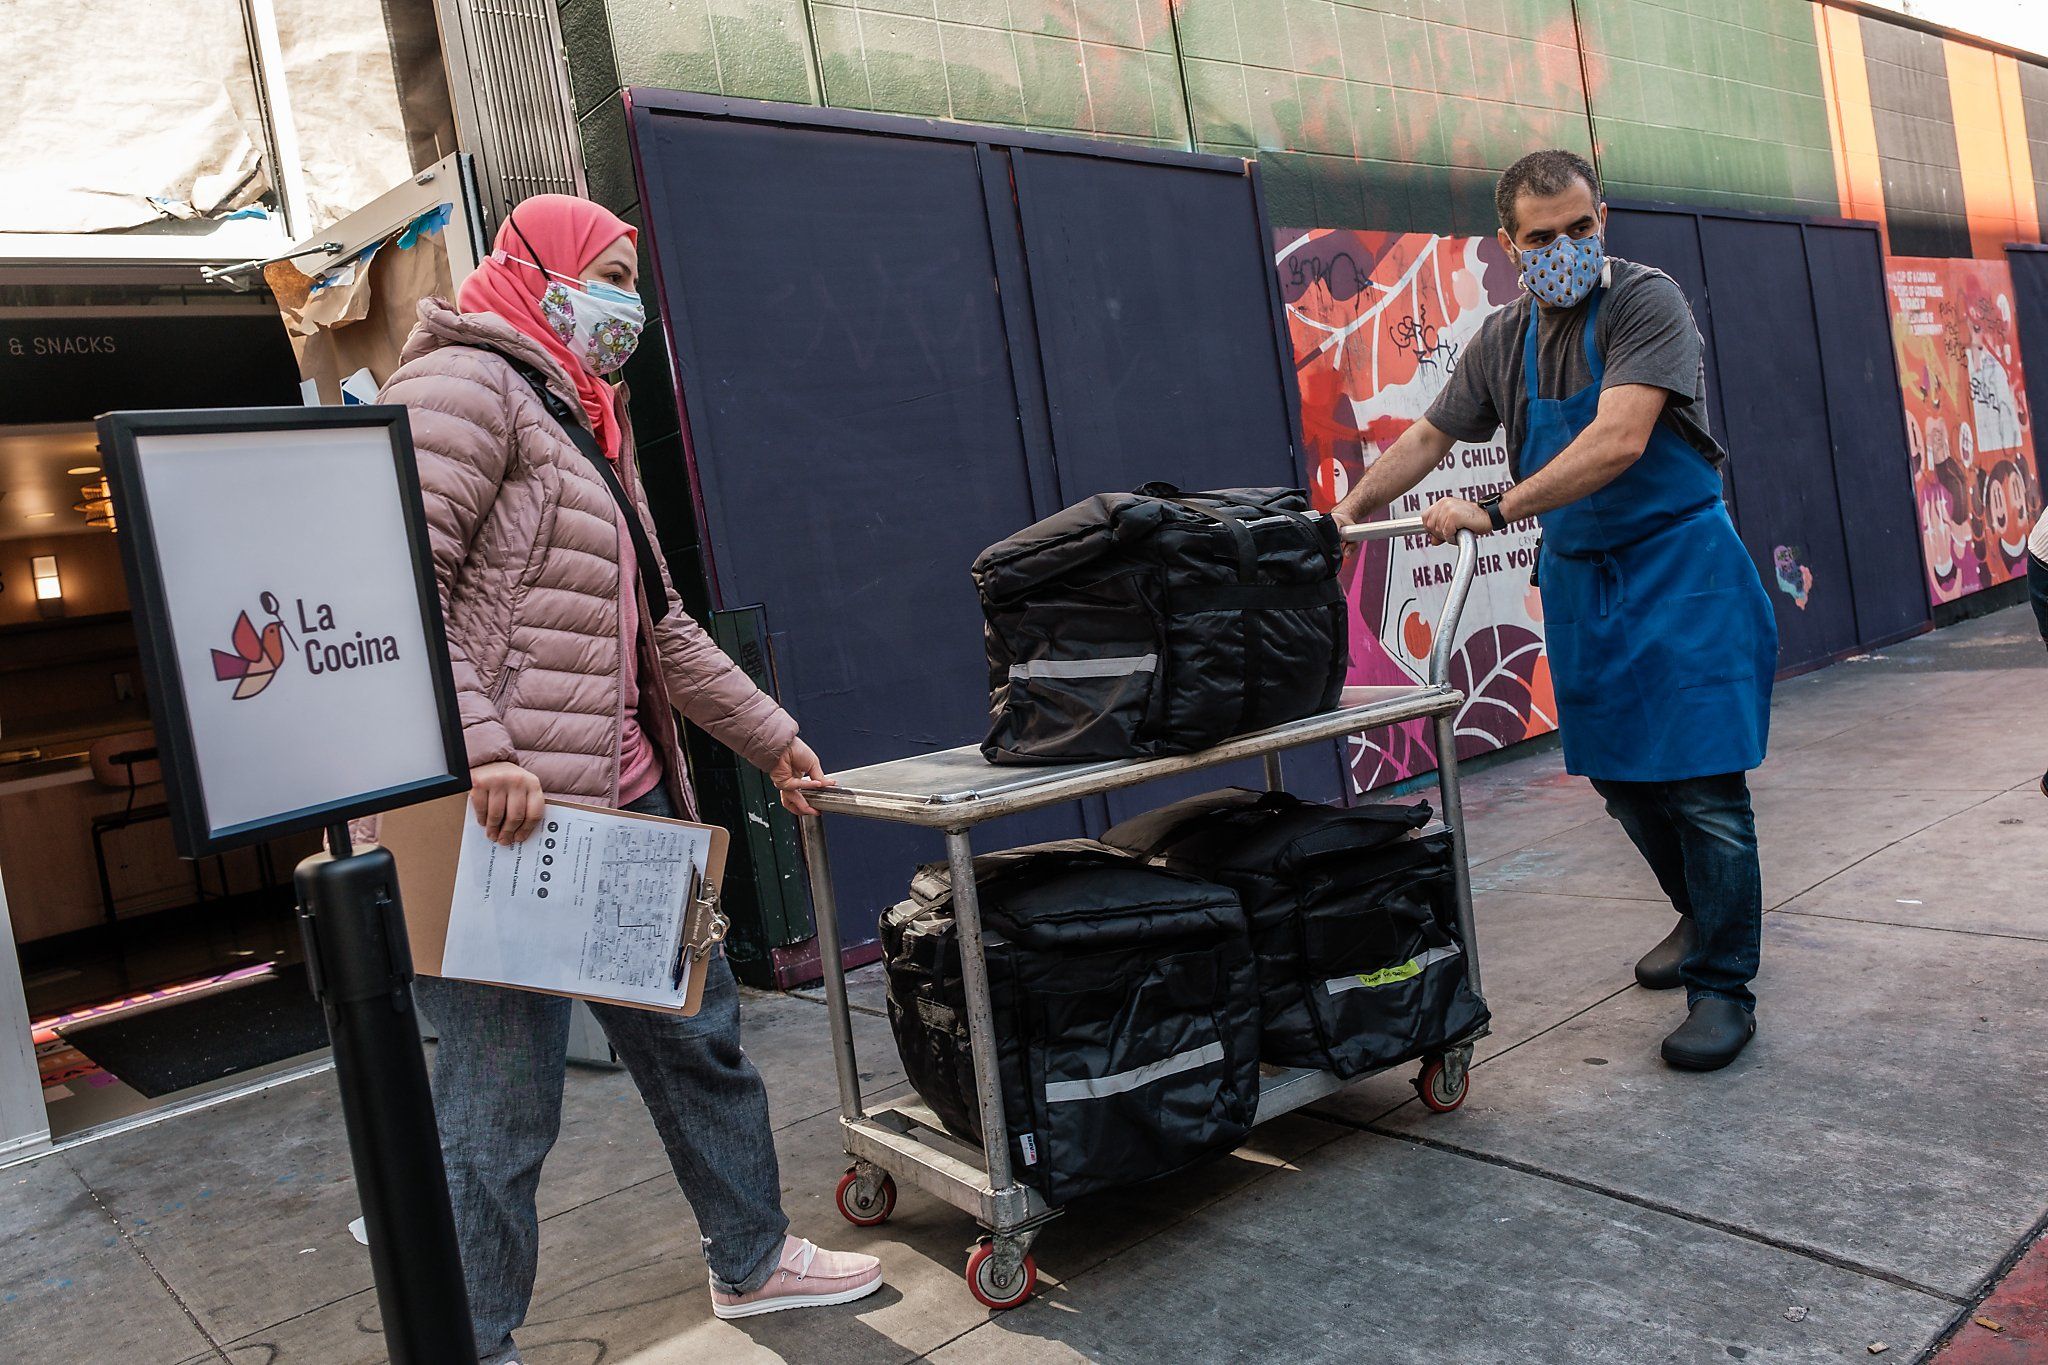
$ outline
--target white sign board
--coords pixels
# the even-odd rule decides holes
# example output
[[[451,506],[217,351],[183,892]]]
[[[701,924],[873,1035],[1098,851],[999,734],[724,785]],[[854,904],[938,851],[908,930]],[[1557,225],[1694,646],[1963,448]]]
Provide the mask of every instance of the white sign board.
[[[442,795],[467,783],[438,604],[403,408],[114,414],[102,420],[102,435],[175,821],[187,855]]]

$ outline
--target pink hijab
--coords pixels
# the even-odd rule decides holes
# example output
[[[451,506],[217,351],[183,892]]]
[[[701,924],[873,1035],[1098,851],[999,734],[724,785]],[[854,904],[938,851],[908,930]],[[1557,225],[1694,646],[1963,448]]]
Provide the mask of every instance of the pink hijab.
[[[590,262],[622,235],[637,244],[637,230],[606,209],[586,199],[562,194],[541,194],[522,201],[509,214],[496,235],[496,252],[465,279],[458,292],[458,308],[465,313],[495,313],[555,357],[575,383],[579,398],[605,454],[616,461],[623,443],[613,385],[587,371],[542,314],[540,299],[550,279],[523,262],[534,262],[563,276],[576,279]]]

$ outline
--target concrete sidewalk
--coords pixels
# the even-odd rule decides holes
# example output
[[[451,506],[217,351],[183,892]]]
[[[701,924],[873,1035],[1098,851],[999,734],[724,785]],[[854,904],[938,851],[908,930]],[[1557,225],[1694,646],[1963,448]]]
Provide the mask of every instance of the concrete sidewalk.
[[[1495,1020],[1463,1111],[1433,1117],[1414,1098],[1405,1068],[1263,1129],[1237,1154],[1184,1179],[1084,1203],[1040,1239],[1041,1297],[995,1318],[971,1302],[960,1275],[974,1228],[951,1209],[907,1191],[889,1225],[865,1232],[840,1222],[830,1195],[843,1168],[822,1005],[805,995],[750,999],[747,1044],[770,1083],[789,1208],[800,1234],[884,1256],[888,1286],[856,1307],[722,1324],[711,1318],[694,1224],[629,1082],[620,1074],[573,1072],[563,1138],[543,1177],[542,1281],[523,1341],[529,1365],[607,1362],[1151,1361],[1539,1362],[1772,1361],[1912,1360],[1938,1343],[2044,1224],[2048,1192],[2048,804],[2036,787],[2048,758],[2042,649],[2028,613],[2011,610],[1780,685],[1770,763],[1756,778],[1767,900],[1759,1039],[1732,1069],[1706,1077],[1667,1071],[1655,1051],[1684,1002],[1632,986],[1631,963],[1671,922],[1647,872],[1584,783],[1565,777],[1555,753],[1503,763],[1467,785],[1483,960]],[[383,1359],[367,1256],[344,1229],[357,1210],[332,1079],[323,1075],[0,1173],[0,1358],[57,1362],[218,1361],[335,1365]],[[868,1086],[884,1091],[902,1082],[870,971],[855,1022]],[[2009,1339],[1999,1360],[2048,1359]]]

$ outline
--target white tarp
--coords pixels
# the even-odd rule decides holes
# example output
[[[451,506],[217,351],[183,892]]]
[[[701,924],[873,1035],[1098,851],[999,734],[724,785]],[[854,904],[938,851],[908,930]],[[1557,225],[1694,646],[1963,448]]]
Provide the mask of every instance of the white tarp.
[[[8,81],[1,83],[0,232],[79,233],[139,228],[178,219],[214,218],[260,201],[271,189],[270,146],[240,0],[8,0],[0,5],[0,51],[8,54]],[[384,0],[272,0],[284,70],[269,75],[283,86],[296,132],[306,199],[292,225],[295,236],[320,231],[455,148],[432,13],[386,16]]]
[[[395,64],[393,37],[386,29],[384,0],[273,0],[306,186],[305,222],[294,226],[299,232],[318,232],[408,178],[415,168]],[[429,162],[454,149],[452,144],[425,158]]]
[[[234,0],[93,0],[12,0],[0,8],[0,52],[8,53],[7,80],[0,83],[0,127],[7,135],[0,157],[0,232],[84,232],[126,228],[178,218],[211,217],[254,202],[268,189],[260,109],[241,6]]]

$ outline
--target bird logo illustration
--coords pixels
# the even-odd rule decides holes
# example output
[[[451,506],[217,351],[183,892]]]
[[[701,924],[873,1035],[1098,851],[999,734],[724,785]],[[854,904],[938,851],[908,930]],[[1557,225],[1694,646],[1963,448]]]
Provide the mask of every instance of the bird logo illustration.
[[[211,651],[216,680],[234,683],[233,700],[248,699],[262,692],[270,683],[285,660],[285,639],[287,635],[275,597],[266,591],[261,598],[262,609],[273,618],[259,630],[246,611],[240,612],[232,633],[233,653],[216,649]]]

